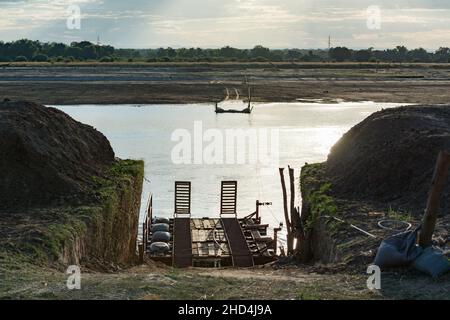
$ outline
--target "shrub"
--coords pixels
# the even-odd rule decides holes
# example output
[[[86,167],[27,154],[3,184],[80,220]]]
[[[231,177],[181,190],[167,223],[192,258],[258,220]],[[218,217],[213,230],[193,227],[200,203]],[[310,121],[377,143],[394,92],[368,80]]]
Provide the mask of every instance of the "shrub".
[[[264,57],[258,56],[259,57],[252,58],[251,61],[254,62],[267,62],[270,60]]]
[[[101,58],[100,61],[101,62],[112,62],[114,61],[112,57],[108,56],[105,56]]]
[[[17,56],[14,61],[19,62],[27,62],[28,60],[25,56],[21,55],[19,56]]]
[[[33,57],[33,61],[38,62],[44,62],[48,61],[48,56],[44,54],[38,54]]]

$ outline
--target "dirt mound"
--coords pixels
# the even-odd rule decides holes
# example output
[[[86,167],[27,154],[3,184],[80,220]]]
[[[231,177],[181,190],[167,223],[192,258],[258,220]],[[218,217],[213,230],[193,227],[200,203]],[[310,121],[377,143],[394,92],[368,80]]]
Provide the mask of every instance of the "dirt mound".
[[[77,122],[63,112],[59,110],[28,102],[18,102],[2,101],[0,107],[0,209],[11,209],[46,205],[59,201],[79,200],[81,196],[87,192],[93,184],[93,176],[100,175],[105,166],[113,164],[114,159],[114,152],[105,136],[90,126]]]
[[[409,211],[414,214],[420,214],[424,210],[436,160],[440,150],[450,150],[450,105],[440,106],[409,106],[385,110],[375,113],[354,127],[342,137],[332,149],[327,159],[327,175],[332,183],[333,193],[342,197],[361,200],[370,200],[390,205],[395,209],[401,209]],[[442,205],[443,211],[447,212],[449,208],[450,198],[448,183]]]

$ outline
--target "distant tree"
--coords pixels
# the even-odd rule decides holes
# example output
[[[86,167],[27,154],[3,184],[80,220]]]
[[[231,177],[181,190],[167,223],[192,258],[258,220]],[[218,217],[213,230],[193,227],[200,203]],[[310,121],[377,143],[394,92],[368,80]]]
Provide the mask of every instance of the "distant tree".
[[[227,46],[220,49],[219,48],[219,53],[221,57],[228,58],[238,58],[240,55],[240,50],[229,46]]]
[[[107,45],[103,45],[105,46],[96,46],[97,56],[99,58],[106,56],[113,56],[115,52],[115,51],[114,47]]]
[[[11,43],[10,44],[8,49],[10,57],[22,56],[26,56],[27,60],[31,60],[32,58],[38,50],[39,43],[30,40],[24,39],[20,39],[22,40],[15,41]]]
[[[430,62],[430,56],[428,52],[425,49],[421,48],[417,48],[419,49],[414,49],[408,52],[408,56],[410,61],[419,62]]]
[[[69,45],[54,42],[46,43],[25,39],[9,42],[0,42],[0,61],[13,61],[19,56],[25,57],[29,61],[34,60],[44,54],[50,61],[94,60],[99,61],[121,60],[126,62],[128,59],[146,61],[173,61],[177,60],[190,61],[287,61],[294,61],[317,62],[331,59],[335,61],[354,61],[363,62],[367,61],[388,62],[404,62],[408,61],[427,62],[450,62],[450,48],[442,47],[432,53],[420,48],[409,50],[404,46],[400,45],[391,49],[381,50],[367,49],[354,51],[345,47],[336,47],[329,50],[274,49],[274,50],[258,45],[251,49],[240,49],[227,46],[217,49],[185,48],[175,49],[171,48],[147,49],[116,49],[111,46],[104,46],[95,44],[88,41],[73,42]]]
[[[100,61],[101,62],[112,62],[115,60],[111,57],[105,56],[101,58]]]
[[[37,54],[33,57],[33,61],[40,62],[44,62],[48,61],[48,56],[44,54],[43,54],[39,53],[41,54]]]
[[[168,47],[166,53],[167,51],[167,56],[170,58],[174,58],[178,55],[177,54],[176,50],[170,47]]]
[[[450,48],[446,47],[441,47],[435,52],[434,57],[434,61],[439,62],[443,62],[445,63],[450,62]]]
[[[288,60],[292,60],[296,61],[301,59],[303,55],[301,53],[299,50],[288,50],[286,56]]]
[[[19,62],[27,62],[28,60],[25,56],[21,55],[17,56],[14,60],[14,61]]]
[[[96,46],[95,46],[91,44],[90,45],[82,47],[82,58],[86,60],[92,59],[93,60],[97,58]]]
[[[441,47],[434,53],[441,55],[449,55],[450,53],[450,48],[446,47]]]
[[[368,48],[370,49],[354,51],[353,57],[355,58],[353,59],[359,62],[368,62],[372,58],[373,54],[372,52],[373,48]]]
[[[74,46],[70,46],[66,48],[65,56],[70,56],[74,58],[75,59],[82,59],[83,55],[83,51],[80,47]]]
[[[61,43],[50,43],[49,46],[47,54],[51,57],[54,57],[63,56],[65,52],[67,46],[65,44]]]
[[[348,60],[350,60],[352,54],[351,50],[345,47],[338,47],[334,48],[331,48],[329,52],[330,58],[333,60],[335,60],[340,62]]]
[[[393,52],[393,56],[391,60],[392,61],[399,62],[403,62],[407,60],[408,53],[408,49],[404,46],[396,46],[396,48],[391,52]]]
[[[260,45],[258,45],[251,49],[250,54],[252,58],[264,58],[268,59],[270,55],[270,49],[262,46]]]

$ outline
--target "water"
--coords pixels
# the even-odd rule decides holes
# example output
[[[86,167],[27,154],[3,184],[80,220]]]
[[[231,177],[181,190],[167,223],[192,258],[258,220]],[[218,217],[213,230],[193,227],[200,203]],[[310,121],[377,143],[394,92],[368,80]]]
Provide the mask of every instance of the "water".
[[[109,139],[118,157],[122,158],[143,159],[145,163],[145,177],[141,217],[150,191],[153,195],[154,215],[169,217],[173,215],[174,180],[192,180],[192,217],[218,216],[220,203],[220,180],[238,180],[238,215],[242,216],[255,212],[255,201],[273,202],[271,206],[261,208],[262,221],[276,228],[283,219],[283,203],[277,164],[265,169],[263,173],[253,164],[205,164],[174,164],[171,155],[172,150],[177,143],[170,139],[175,129],[186,129],[192,133],[195,121],[201,121],[203,132],[210,128],[218,128],[223,134],[228,129],[237,128],[261,130],[279,130],[279,166],[285,167],[289,165],[295,169],[298,206],[301,201],[298,190],[300,169],[305,162],[312,163],[325,161],[331,147],[345,132],[372,113],[381,109],[397,106],[399,104],[385,103],[360,102],[356,103],[323,104],[319,103],[273,103],[256,105],[251,115],[241,114],[215,114],[212,106],[201,104],[177,105],[147,105],[139,106],[129,105],[107,106],[91,105],[58,107],[77,120],[95,127]],[[288,178],[286,169],[286,182]]]

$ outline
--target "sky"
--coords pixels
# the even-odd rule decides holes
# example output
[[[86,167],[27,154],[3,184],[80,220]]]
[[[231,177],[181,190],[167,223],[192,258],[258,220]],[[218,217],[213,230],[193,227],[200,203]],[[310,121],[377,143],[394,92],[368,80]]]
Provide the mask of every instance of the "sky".
[[[327,48],[329,34],[332,46],[345,46],[356,49],[372,47],[381,49],[404,45],[410,48],[422,47],[431,50],[450,45],[450,0],[233,0],[48,0],[0,0],[0,41],[9,41],[24,38],[44,41],[69,42],[85,40],[96,42],[99,36],[101,43],[121,48],[193,47],[212,48],[222,47],[227,45],[240,48],[250,48],[258,44],[272,48]],[[80,11],[79,20],[77,12],[78,7]]]

